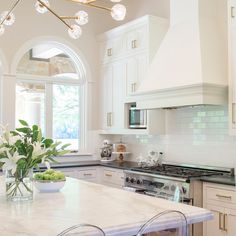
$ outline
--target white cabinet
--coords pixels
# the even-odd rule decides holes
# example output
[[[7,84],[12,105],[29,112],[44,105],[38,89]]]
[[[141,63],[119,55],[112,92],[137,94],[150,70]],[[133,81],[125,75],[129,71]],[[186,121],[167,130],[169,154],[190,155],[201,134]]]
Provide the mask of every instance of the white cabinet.
[[[101,167],[92,166],[90,167],[80,167],[62,168],[58,169],[63,172],[66,176],[67,177],[69,177],[84,180],[91,182],[99,183],[99,168]]]
[[[124,98],[125,92],[124,87],[125,77],[126,75],[124,70],[125,66],[122,62],[117,62],[110,64],[106,64],[102,69],[101,75],[102,93],[101,95],[103,99],[101,111],[102,115],[102,126],[104,130],[111,129],[119,129],[124,128]]]
[[[112,124],[113,103],[113,66],[111,65],[107,65],[102,68],[100,76],[101,78],[101,83],[100,81],[101,87],[101,95],[103,99],[101,106],[102,121],[102,125],[103,129],[106,129],[111,128]]]
[[[230,132],[232,135],[236,135],[236,0],[229,0],[228,3],[228,48],[229,46],[228,51],[229,60],[228,58],[229,66],[229,126]]]
[[[214,219],[212,221],[208,221],[204,223],[204,236],[235,236],[236,234],[236,189],[233,187],[221,185],[214,184],[204,183],[203,192],[203,207],[211,210],[214,215]]]
[[[135,27],[130,31],[126,33],[126,46],[127,52],[134,53],[132,52],[136,52],[139,50],[147,49],[148,43],[148,25],[146,24],[143,25]]]
[[[108,63],[112,61],[116,58],[122,55],[123,52],[125,48],[124,46],[125,42],[124,43],[125,39],[124,41],[121,35],[120,37],[119,37],[115,39],[110,39],[104,42],[100,43],[100,60],[104,62],[102,63]]]
[[[141,82],[146,76],[148,67],[162,40],[168,28],[168,21],[158,17],[148,15],[111,30],[99,36],[98,37],[100,48],[100,63],[101,67],[100,80],[100,97],[102,98],[100,112],[101,110],[101,125],[102,131],[112,133],[124,133],[127,129],[128,125],[127,122],[128,116],[126,106],[127,103],[135,102],[135,98],[134,94],[137,90]]]
[[[141,81],[144,79],[147,72],[148,66],[148,58],[147,53],[142,53],[135,55],[127,59],[126,68],[127,73],[126,86],[126,96],[129,96],[136,92],[139,86]]]
[[[120,169],[104,167],[100,169],[101,173],[101,183],[107,186],[116,187],[116,188],[120,188],[122,189],[124,185],[124,171]]]

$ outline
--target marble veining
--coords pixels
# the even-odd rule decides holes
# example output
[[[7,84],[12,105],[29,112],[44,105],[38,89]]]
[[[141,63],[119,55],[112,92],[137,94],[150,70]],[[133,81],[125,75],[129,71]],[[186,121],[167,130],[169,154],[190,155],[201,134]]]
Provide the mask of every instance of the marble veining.
[[[68,178],[64,188],[59,193],[38,193],[36,189],[33,202],[23,204],[8,202],[5,199],[3,180],[1,178],[0,191],[0,218],[1,226],[0,235],[9,236],[55,236],[64,229],[76,224],[85,223],[94,224],[104,229],[107,236],[128,236],[135,235],[143,223],[156,214],[164,210],[173,209],[182,211],[186,216],[189,224],[200,222],[211,219],[213,217],[211,212],[207,210],[182,204],[172,202],[162,199],[155,198],[121,190],[101,185],[74,179]],[[173,223],[176,219],[166,219],[157,225],[157,229],[162,229]]]

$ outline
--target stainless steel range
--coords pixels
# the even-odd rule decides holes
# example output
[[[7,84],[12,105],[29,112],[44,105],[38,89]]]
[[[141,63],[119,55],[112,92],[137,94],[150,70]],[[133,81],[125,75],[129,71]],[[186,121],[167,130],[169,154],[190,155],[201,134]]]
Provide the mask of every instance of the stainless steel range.
[[[232,169],[220,168],[209,167],[204,166],[182,165],[162,164],[164,165],[152,167],[137,167],[130,170],[125,171],[125,188],[131,191],[152,196],[192,205],[202,207],[202,182],[200,181],[201,177],[205,176],[222,175],[232,175],[233,173]],[[197,236],[202,236],[202,229],[201,225],[195,226],[192,230],[192,235]]]

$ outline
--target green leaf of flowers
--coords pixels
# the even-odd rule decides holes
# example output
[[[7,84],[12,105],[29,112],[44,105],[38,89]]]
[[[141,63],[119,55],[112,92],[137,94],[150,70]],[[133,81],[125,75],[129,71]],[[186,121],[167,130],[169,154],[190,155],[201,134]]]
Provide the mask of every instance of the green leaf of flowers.
[[[15,131],[10,131],[10,133],[14,136],[19,136],[19,133]]]
[[[40,142],[41,142],[42,138],[42,131],[40,127],[38,130],[38,134],[37,141]]]
[[[53,144],[53,140],[51,139],[45,139],[43,140],[43,144],[44,144],[46,148],[48,148]]]
[[[31,129],[27,127],[22,127],[24,128],[17,128],[16,130],[19,132],[26,134],[30,134],[31,130]]]
[[[20,124],[24,126],[28,126],[27,127],[29,126],[27,122],[23,120],[19,120]]]

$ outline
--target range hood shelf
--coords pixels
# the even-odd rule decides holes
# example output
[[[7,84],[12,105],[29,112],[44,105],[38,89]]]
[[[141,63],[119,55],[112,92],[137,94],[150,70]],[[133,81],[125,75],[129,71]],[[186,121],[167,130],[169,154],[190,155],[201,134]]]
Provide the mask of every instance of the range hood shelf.
[[[174,107],[188,106],[199,105],[223,105],[227,104],[228,100],[228,86],[223,86],[204,83],[205,84],[200,84],[190,85],[172,88],[156,90],[145,92],[138,92],[134,94],[136,100],[137,106],[141,109],[169,108]]]

